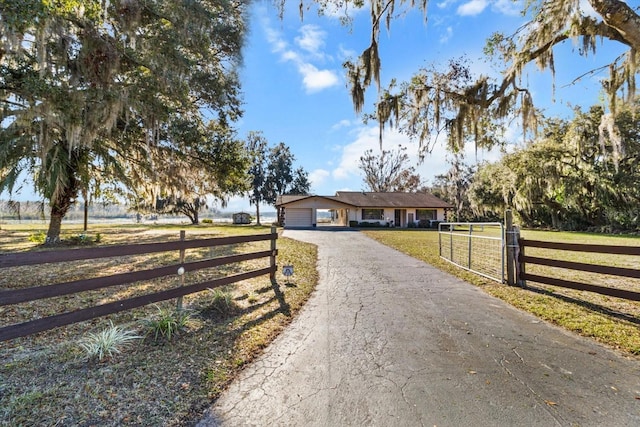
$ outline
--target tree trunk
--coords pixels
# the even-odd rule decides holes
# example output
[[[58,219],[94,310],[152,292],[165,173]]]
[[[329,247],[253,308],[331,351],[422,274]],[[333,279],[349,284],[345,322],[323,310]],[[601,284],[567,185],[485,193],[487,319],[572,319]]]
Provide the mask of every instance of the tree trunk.
[[[61,223],[64,216],[57,211],[57,209],[55,213],[52,207],[49,225],[45,242],[45,245],[50,246],[57,245],[60,241]]]
[[[88,229],[88,206],[87,193],[85,190],[83,193],[84,199],[84,203],[83,222],[83,230],[85,233]]]
[[[45,242],[45,245],[57,245],[60,241],[61,224],[62,220],[70,208],[72,199],[75,195],[75,190],[71,188],[65,188],[60,196],[55,201],[51,201],[51,213],[49,226]]]
[[[556,230],[560,230],[561,228],[561,223],[558,212],[556,209],[551,208],[550,210],[552,221],[552,228]]]
[[[256,217],[257,225],[259,226],[261,225],[260,220],[260,214],[259,203],[256,203]]]

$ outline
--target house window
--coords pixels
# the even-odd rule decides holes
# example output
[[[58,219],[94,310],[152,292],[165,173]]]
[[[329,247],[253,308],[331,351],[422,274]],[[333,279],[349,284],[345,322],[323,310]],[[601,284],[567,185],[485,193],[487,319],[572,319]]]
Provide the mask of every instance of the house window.
[[[434,209],[417,209],[416,212],[416,218],[418,221],[421,220],[436,220],[437,218],[437,211]]]
[[[362,219],[365,220],[383,220],[384,218],[384,210],[382,209],[362,209]]]

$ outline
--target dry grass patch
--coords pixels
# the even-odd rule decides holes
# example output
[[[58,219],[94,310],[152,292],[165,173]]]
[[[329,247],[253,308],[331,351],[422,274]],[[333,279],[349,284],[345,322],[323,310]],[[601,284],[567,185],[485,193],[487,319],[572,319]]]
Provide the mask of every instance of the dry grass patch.
[[[592,293],[544,285],[530,282],[527,289],[506,286],[461,269],[440,258],[438,252],[438,232],[429,230],[367,230],[362,232],[377,240],[484,289],[488,293],[502,299],[518,308],[529,312],[543,319],[622,351],[628,355],[640,356],[640,303]],[[532,231],[524,230],[522,236],[534,240],[636,246],[640,245],[640,238],[636,236],[610,236],[582,233]],[[529,272],[604,285],[605,280],[609,286],[640,291],[640,281],[621,277],[595,276],[588,273],[534,266]],[[549,250],[534,251],[533,249],[526,254],[589,263],[639,268],[637,258],[611,255],[580,253],[562,253],[555,251],[551,254]]]
[[[209,290],[185,297],[183,304],[192,314],[182,327],[174,329],[171,338],[161,334],[156,336],[149,327],[150,319],[158,319],[159,311],[173,312],[175,301],[158,304],[50,331],[0,344],[0,426],[25,425],[178,426],[195,424],[205,409],[248,362],[252,360],[288,324],[310,295],[317,282],[316,264],[317,252],[314,246],[281,237],[278,241],[278,265],[295,265],[296,276],[289,286],[279,271],[274,285],[266,275],[222,288],[228,310],[219,309],[220,296]],[[73,264],[29,267],[16,273],[12,269],[0,270],[0,286],[5,288],[38,285],[155,266],[176,262],[177,253],[145,257],[131,257]],[[176,277],[71,296],[0,308],[3,325],[93,304],[176,286]],[[118,351],[101,359],[88,357],[80,344],[89,333],[96,334],[108,328],[110,322],[145,338],[134,340]],[[180,227],[137,227],[99,227],[103,244],[137,243],[178,239]],[[187,227],[187,239],[220,235],[269,233],[269,227],[208,227]],[[188,272],[184,281],[189,284],[226,274],[267,266],[268,259],[248,262],[213,271]],[[244,251],[265,250],[268,241],[215,249],[215,256]],[[187,262],[211,255],[207,250],[187,250]],[[26,232],[8,231],[19,238],[16,244],[22,250],[38,250],[24,247],[22,240]],[[3,251],[8,246],[3,234]]]

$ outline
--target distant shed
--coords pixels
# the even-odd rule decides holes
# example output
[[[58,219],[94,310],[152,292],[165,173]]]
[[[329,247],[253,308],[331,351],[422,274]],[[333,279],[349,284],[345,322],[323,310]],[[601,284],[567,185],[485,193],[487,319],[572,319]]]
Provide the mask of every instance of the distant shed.
[[[250,224],[251,222],[251,215],[248,213],[244,212],[240,212],[238,213],[234,213],[232,217],[233,217],[233,224]]]

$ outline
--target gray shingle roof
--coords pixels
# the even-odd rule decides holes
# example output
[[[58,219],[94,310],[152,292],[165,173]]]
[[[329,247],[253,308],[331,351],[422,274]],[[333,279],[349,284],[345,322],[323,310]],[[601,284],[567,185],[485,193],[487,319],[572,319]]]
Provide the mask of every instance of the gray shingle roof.
[[[427,208],[452,208],[453,206],[429,193],[416,193],[394,192],[381,193],[367,192],[336,192],[336,198],[340,201],[360,207],[395,207],[399,208],[404,207]]]
[[[429,193],[416,193],[394,192],[383,193],[369,192],[356,192],[338,191],[335,196],[293,195],[287,195],[279,196],[276,205],[279,206],[300,200],[313,197],[318,197],[343,203],[362,208],[374,208],[389,207],[404,208],[408,207],[415,208],[453,208],[453,206]]]

